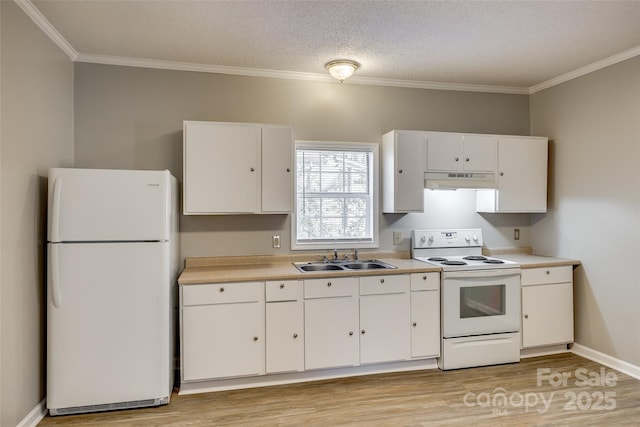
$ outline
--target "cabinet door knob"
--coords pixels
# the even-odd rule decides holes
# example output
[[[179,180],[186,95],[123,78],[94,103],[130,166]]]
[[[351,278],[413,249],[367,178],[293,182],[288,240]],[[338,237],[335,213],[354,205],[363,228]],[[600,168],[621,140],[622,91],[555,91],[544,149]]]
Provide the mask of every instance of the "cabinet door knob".
[[[365,329],[361,330],[361,334],[363,334],[363,335],[367,332],[364,330]]]
[[[423,275],[422,278],[423,280],[427,280],[427,276],[425,275]]]
[[[333,286],[332,285],[332,282],[328,282],[327,285],[329,287]]]
[[[545,273],[548,275],[550,275],[550,271],[548,270],[547,269]]]
[[[252,166],[250,169],[251,172],[254,172],[255,170],[254,166],[253,168]]]
[[[285,286],[285,285],[283,282],[282,285],[281,283],[279,287],[281,288],[279,289],[283,289]]]
[[[292,170],[290,168],[286,168],[286,172],[290,172]]]
[[[529,315],[528,317],[528,314],[525,314],[524,317],[526,319],[528,319]]]
[[[504,172],[500,172],[499,174],[500,176],[504,176]]]
[[[455,157],[455,162],[458,162],[459,161],[459,157]]]
[[[468,158],[465,158],[465,161],[468,162],[470,161],[470,158],[466,157]]]
[[[298,334],[296,333],[294,333],[293,336],[294,339],[298,338]]]
[[[255,342],[258,341],[259,338],[257,336],[253,338],[254,343]]]
[[[413,327],[415,327],[417,326],[417,322],[413,322],[412,326],[413,324]]]
[[[353,331],[350,331],[349,334],[349,336],[353,336]]]
[[[401,174],[403,173],[403,169],[399,169],[398,173]]]
[[[384,283],[386,281],[384,279],[380,279],[380,283]]]
[[[219,290],[219,292],[222,292],[220,293],[224,292],[225,288],[224,290],[224,287],[221,287]]]

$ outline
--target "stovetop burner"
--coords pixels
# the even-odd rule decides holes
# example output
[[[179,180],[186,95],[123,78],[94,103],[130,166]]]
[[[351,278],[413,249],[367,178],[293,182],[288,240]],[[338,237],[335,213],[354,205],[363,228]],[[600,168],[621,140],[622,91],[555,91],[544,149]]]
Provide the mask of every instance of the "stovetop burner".
[[[477,261],[484,261],[488,259],[484,256],[478,255],[471,255],[463,257],[464,260]]]
[[[456,266],[467,265],[467,263],[463,261],[456,261],[450,260],[446,260],[442,262],[443,265]]]
[[[428,258],[428,261],[440,262],[444,262],[448,260],[446,258],[438,257],[430,257],[432,258]]]
[[[506,263],[502,260],[498,259],[487,259],[483,260],[483,263],[490,264],[502,264]]]

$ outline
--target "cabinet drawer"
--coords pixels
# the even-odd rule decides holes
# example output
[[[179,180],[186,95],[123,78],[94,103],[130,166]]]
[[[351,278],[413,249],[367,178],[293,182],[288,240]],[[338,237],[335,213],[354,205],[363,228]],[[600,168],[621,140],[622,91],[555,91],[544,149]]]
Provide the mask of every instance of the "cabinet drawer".
[[[267,302],[278,301],[294,301],[302,299],[302,284],[300,281],[290,280],[286,281],[267,281],[265,288]]]
[[[304,280],[304,299],[329,297],[350,296],[357,295],[358,289],[358,278],[329,278],[325,279],[320,279]]]
[[[246,302],[264,302],[264,282],[245,282],[241,283],[228,283],[182,286],[182,305],[185,306],[195,305],[220,304]]]
[[[383,276],[367,276],[359,278],[359,289],[360,295],[368,295],[387,294],[408,292],[410,289],[410,279],[409,275],[385,275]]]
[[[432,290],[440,290],[440,272],[428,272],[426,273],[411,273],[411,291]]]
[[[527,269],[522,269],[521,282],[522,286],[542,284],[559,283],[572,282],[573,279],[572,266],[558,266],[556,267],[551,267]]]

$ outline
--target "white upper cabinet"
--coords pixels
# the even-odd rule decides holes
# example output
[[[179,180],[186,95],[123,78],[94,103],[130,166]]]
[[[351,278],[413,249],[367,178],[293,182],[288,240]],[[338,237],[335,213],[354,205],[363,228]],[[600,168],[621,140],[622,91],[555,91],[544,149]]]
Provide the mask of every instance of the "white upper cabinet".
[[[425,160],[425,132],[417,131],[391,131],[382,136],[382,164],[383,174],[382,178],[383,194],[383,213],[397,213],[424,212],[424,182]]]
[[[548,139],[544,137],[522,137],[514,136],[504,137],[500,136],[498,140],[498,185],[496,190],[478,190],[477,195],[477,212],[493,212],[516,213],[520,212],[543,213],[547,211],[547,179]]]
[[[293,176],[293,132],[291,127],[236,123],[200,122],[185,121],[183,151],[184,164],[183,187],[183,210],[185,215],[193,214],[276,213],[286,213],[291,211]]]
[[[436,172],[442,171],[449,172],[455,171],[464,172],[491,172],[496,170],[497,156],[497,137],[489,135],[467,134],[436,132],[427,132],[426,138],[427,142],[426,149],[427,163],[426,170]]]

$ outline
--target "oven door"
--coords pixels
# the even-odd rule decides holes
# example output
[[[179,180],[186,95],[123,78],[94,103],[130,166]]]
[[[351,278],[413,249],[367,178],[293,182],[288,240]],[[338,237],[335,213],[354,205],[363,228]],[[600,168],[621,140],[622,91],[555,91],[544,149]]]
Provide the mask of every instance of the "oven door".
[[[508,269],[461,271],[443,272],[442,277],[442,301],[443,337],[445,338],[520,331],[520,314],[521,310],[520,295],[520,278],[521,270],[517,267]]]

